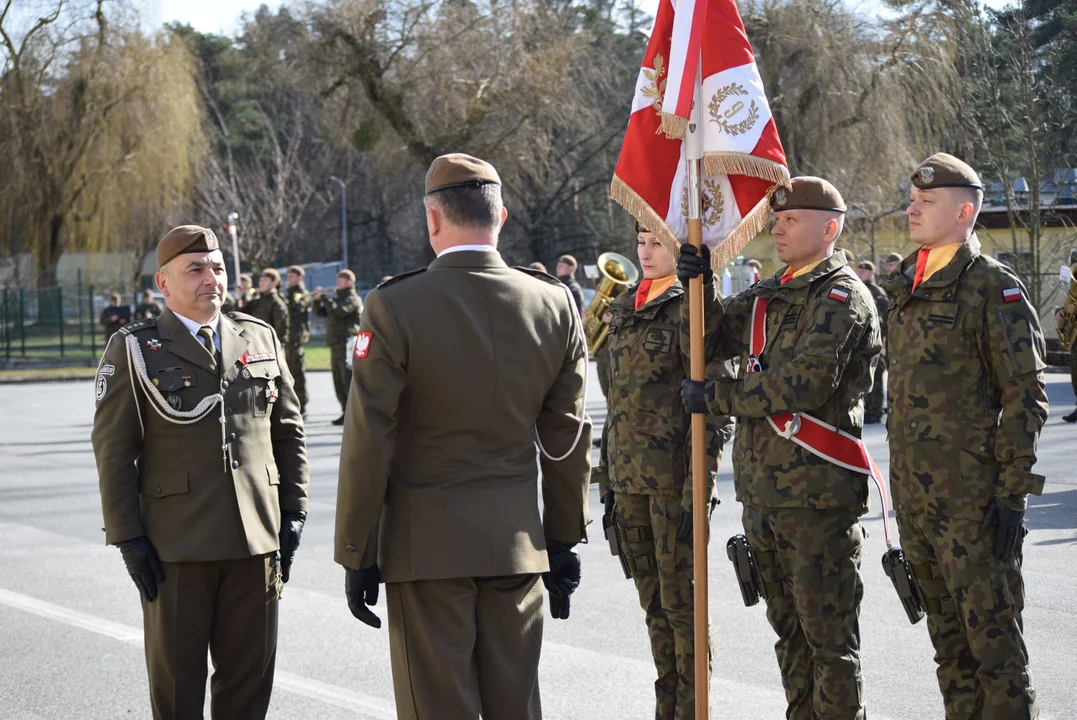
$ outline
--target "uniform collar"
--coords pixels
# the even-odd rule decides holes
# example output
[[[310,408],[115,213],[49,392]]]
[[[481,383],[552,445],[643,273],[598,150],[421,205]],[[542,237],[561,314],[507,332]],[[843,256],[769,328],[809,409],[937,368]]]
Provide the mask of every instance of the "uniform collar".
[[[818,279],[838,271],[847,266],[848,260],[844,250],[838,249],[829,257],[821,261],[803,274],[796,276],[782,286],[781,279],[785,272],[784,268],[770,277],[764,279],[752,286],[751,291],[758,295],[772,295],[780,289],[793,291],[807,288]]]
[[[957,281],[961,274],[981,253],[981,244],[974,232],[960,246],[949,263],[925,280],[917,287],[916,294],[920,294],[921,289],[943,288],[951,285]],[[903,260],[901,267],[893,272],[887,279],[885,285],[893,289],[900,286],[907,293],[911,294],[919,248]]]
[[[497,249],[489,246],[478,246],[481,250],[471,249],[475,246],[459,246],[448,249],[453,252],[445,251],[428,266],[430,270],[453,268],[508,268]]]
[[[215,319],[204,325],[173,311],[172,313],[191,334],[197,336],[199,331],[203,326],[208,325],[213,331],[215,344],[219,344],[221,336],[220,331],[221,316],[219,312]]]
[[[675,282],[661,294],[635,310],[635,295],[639,287],[639,283],[631,286],[616,297],[611,303],[610,307],[642,315],[646,317],[652,316],[665,303],[684,294],[684,289],[679,280]]]
[[[498,252],[495,246],[483,244],[467,244],[449,247],[443,250],[438,254],[438,258],[457,252]]]

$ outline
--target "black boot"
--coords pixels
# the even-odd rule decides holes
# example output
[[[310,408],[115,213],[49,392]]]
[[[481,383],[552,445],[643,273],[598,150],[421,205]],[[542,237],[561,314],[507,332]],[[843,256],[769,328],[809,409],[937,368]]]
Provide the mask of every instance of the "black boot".
[[[1077,422],[1077,407],[1075,410],[1067,415],[1063,416],[1062,420],[1068,423],[1073,423]]]
[[[345,421],[345,416],[343,413],[340,417],[332,421],[331,424],[335,426],[342,426]]]

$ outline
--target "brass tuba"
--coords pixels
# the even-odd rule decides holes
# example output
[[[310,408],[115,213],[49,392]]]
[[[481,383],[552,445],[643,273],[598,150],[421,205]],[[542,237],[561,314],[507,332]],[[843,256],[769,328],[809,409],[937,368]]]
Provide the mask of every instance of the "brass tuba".
[[[622,255],[612,252],[605,252],[598,257],[597,264],[601,277],[595,296],[587,309],[583,314],[583,325],[588,345],[588,351],[592,356],[600,349],[607,337],[608,325],[602,319],[614,297],[626,288],[635,283],[639,276],[639,272],[632,262]]]
[[[1060,316],[1057,330],[1063,350],[1069,350],[1077,340],[1077,263],[1070,267],[1070,283],[1068,296],[1059,312]]]

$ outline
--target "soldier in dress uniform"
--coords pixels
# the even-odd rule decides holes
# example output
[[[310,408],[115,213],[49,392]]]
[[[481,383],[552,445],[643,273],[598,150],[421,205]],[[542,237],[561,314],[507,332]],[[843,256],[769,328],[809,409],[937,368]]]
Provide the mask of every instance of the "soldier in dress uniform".
[[[168,305],[160,317],[131,323],[111,338],[98,369],[92,442],[98,467],[107,544],[117,545],[142,599],[147,666],[154,719],[164,720],[202,719],[209,651],[213,659],[212,716],[221,720],[265,718],[272,688],[276,648],[278,601],[298,545],[307,506],[308,472],[302,419],[281,345],[269,325],[238,312],[226,317],[219,312],[227,275],[216,236],[207,228],[181,225],[168,233],[157,246],[157,283]]]
[[[1010,269],[982,253],[973,228],[983,199],[983,185],[970,165],[942,152],[926,159],[913,174],[908,213],[911,239],[922,247],[888,277],[887,288],[894,298],[888,322],[890,479],[902,546],[923,596],[947,720],[1036,718],[1037,708],[1022,631],[1023,587],[1021,567],[1027,495],[1041,493],[1045,478],[1032,472],[1040,431],[1049,411],[1043,378],[1045,345],[1038,317],[1021,282]]]
[[[306,409],[309,399],[306,383],[304,363],[304,347],[310,340],[310,323],[312,300],[302,282],[306,272],[302,266],[294,265],[287,269],[288,286],[286,299],[289,318],[289,335],[286,346],[286,356],[289,367],[294,379],[295,389],[301,405],[301,412],[305,415]]]
[[[490,164],[460,153],[436,158],[426,176],[426,216],[431,246],[438,257],[428,268],[398,276],[369,293],[353,361],[353,379],[341,452],[334,559],[346,567],[346,593],[352,613],[366,624],[381,626],[369,607],[377,601],[379,582],[385,582],[397,713],[401,719],[528,720],[542,718],[537,676],[543,621],[542,575],[555,619],[569,617],[569,597],[581,578],[579,560],[571,548],[586,537],[591,426],[584,413],[586,347],[580,319],[564,287],[546,274],[506,266],[495,246],[505,217],[498,174]],[[537,507],[539,465],[542,473],[543,513]],[[538,463],[532,430],[542,452]]]
[[[333,421],[332,425],[343,426],[348,396],[353,372],[347,366],[347,344],[358,332],[364,306],[362,300],[355,291],[355,275],[351,270],[345,269],[337,274],[335,295],[326,295],[320,287],[315,289],[313,309],[317,315],[327,318],[326,341],[330,351],[331,370],[335,391],[342,410],[342,415]]]
[[[885,339],[887,330],[886,319],[890,300],[888,294],[876,283],[876,266],[869,260],[862,260],[857,265],[856,272],[858,276],[868,289],[876,304],[876,308],[880,322],[881,334],[883,341],[883,349],[876,367],[871,391],[865,398],[864,424],[877,424],[881,422],[884,411],[885,387],[884,379],[886,366]]]
[[[146,288],[142,295],[142,303],[137,306],[135,313],[135,320],[151,319],[158,316],[163,312],[160,306],[154,299],[152,290]]]
[[[695,717],[692,510],[691,418],[677,397],[681,381],[689,376],[687,333],[682,333],[682,309],[687,303],[686,293],[675,272],[675,260],[654,234],[641,227],[636,248],[644,279],[637,285],[627,288],[610,303],[611,319],[607,341],[599,351],[611,369],[607,417],[600,454],[601,463],[593,472],[605,510],[604,527],[613,526],[618,534],[622,566],[634,581],[645,617],[657,675],[655,720],[691,720]],[[728,417],[709,416],[707,439],[707,516],[717,502],[713,484],[724,444],[732,435],[732,422]],[[693,253],[705,270],[706,314],[723,312],[705,247],[700,257],[692,246],[684,246],[682,263]]]
[[[860,570],[864,533],[858,518],[868,510],[868,476],[837,464],[835,448],[813,446],[797,435],[803,426],[823,423],[856,439],[862,434],[861,398],[869,391],[882,342],[874,300],[848,265],[848,257],[834,246],[842,230],[846,206],[833,184],[816,177],[798,177],[774,193],[771,203],[776,219],[772,230],[779,259],[788,267],[731,299],[709,336],[721,338],[717,354],[709,351],[707,382],[684,381],[682,395],[689,412],[737,416],[738,422],[733,461],[737,499],[743,503],[743,526],[760,571],[769,621],[779,638],[775,648],[787,699],[789,720],[861,720],[865,717],[858,617],[864,587]],[[726,361],[739,356],[742,370],[737,378],[728,378]],[[765,331],[765,342],[752,339],[761,331]]]
[[[280,280],[279,272],[272,268],[266,268],[259,277],[259,289],[257,298],[247,306],[246,312],[268,324],[273,328],[284,347],[288,347],[289,339],[289,311],[287,303],[279,292]]]

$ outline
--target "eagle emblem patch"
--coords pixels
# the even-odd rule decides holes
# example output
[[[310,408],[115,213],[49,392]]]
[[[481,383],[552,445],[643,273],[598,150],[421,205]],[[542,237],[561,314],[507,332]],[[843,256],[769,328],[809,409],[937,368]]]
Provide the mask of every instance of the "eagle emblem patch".
[[[373,336],[372,332],[362,331],[357,334],[353,356],[355,360],[360,360],[365,359],[368,355]]]

